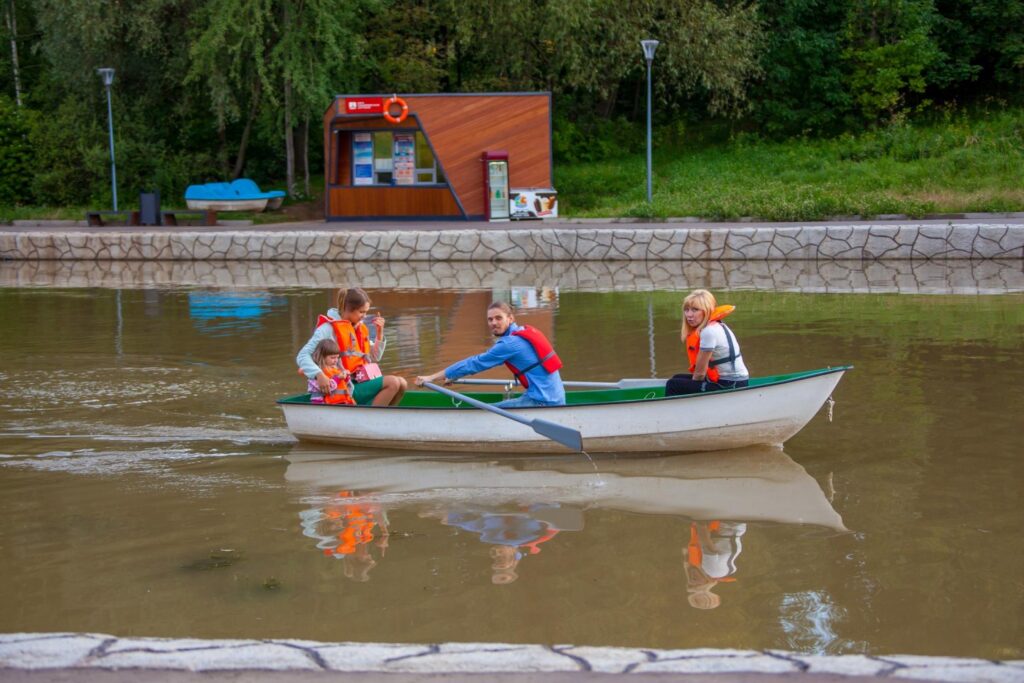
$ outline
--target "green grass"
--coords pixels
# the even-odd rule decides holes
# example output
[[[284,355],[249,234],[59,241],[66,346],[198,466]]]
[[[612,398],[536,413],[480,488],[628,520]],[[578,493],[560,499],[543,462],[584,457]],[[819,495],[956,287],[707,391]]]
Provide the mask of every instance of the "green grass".
[[[16,207],[6,206],[0,206],[0,224],[8,224],[14,220],[84,220],[86,207],[72,207],[20,206]]]
[[[318,207],[323,200],[324,182],[322,176],[311,176],[311,199],[294,199],[286,197],[281,209],[267,212],[218,212],[218,220],[250,220],[256,225],[270,224],[304,219],[304,212],[294,213],[284,209],[312,203]],[[92,210],[109,210],[113,208],[109,205],[103,206],[98,204],[91,206],[54,207],[50,206],[0,206],[0,224],[9,224],[15,220],[84,220],[86,212]],[[161,210],[188,210],[183,198],[169,202],[165,199],[161,204]],[[137,197],[126,203],[119,201],[119,210],[130,211],[139,209]]]
[[[646,162],[643,154],[602,162],[556,164],[555,179],[563,217],[664,217],[697,216],[717,220],[753,217],[769,220],[811,220],[850,215],[872,216],[897,213],[915,217],[936,213],[1024,211],[1024,110],[1006,110],[981,118],[961,117],[927,125],[904,124],[828,140],[794,140],[776,143],[741,137],[723,144],[655,149],[653,205],[646,203]]]
[[[1024,211],[1024,109],[1014,108],[981,115],[955,114],[935,123],[901,124],[826,140],[797,140],[769,142],[741,135],[727,142],[689,142],[657,147],[654,154],[654,204],[646,203],[646,169],[644,153],[598,162],[556,162],[555,177],[562,217],[643,217],[658,218],[697,216],[715,221],[748,217],[779,221],[817,220],[837,216],[903,214],[913,217],[944,213]],[[0,224],[19,219],[83,219],[86,207],[0,207]],[[294,210],[252,214],[220,213],[222,219],[252,220],[257,224],[308,219],[302,201],[287,201]],[[323,176],[313,178],[312,201],[320,205],[323,189]]]

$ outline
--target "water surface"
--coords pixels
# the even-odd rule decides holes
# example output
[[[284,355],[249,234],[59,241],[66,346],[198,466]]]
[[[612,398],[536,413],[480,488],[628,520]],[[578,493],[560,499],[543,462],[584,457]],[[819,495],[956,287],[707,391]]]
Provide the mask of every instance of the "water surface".
[[[272,399],[302,390],[292,359],[330,298],[319,277],[304,288],[302,270],[265,287],[251,273],[224,286],[209,277],[151,287],[120,279],[115,289],[36,278],[31,288],[0,288],[0,536],[0,631],[91,631],[130,635],[414,642],[494,641],[659,647],[780,648],[829,653],[913,653],[1014,659],[1024,657],[1024,514],[1021,510],[1024,300],[1011,268],[1008,285],[975,286],[962,270],[929,274],[915,288],[908,277],[862,287],[819,286],[805,273],[784,287],[751,270],[749,287],[718,291],[720,301],[738,305],[730,322],[756,375],[852,363],[836,394],[831,423],[825,410],[784,447],[683,456],[597,459],[596,470],[580,457],[473,457],[352,451],[296,444]],[[408,376],[433,370],[489,344],[483,312],[492,298],[511,298],[521,307],[520,319],[549,332],[565,363],[566,378],[598,380],[669,375],[682,369],[678,307],[684,290],[704,283],[699,278],[651,279],[638,288],[630,268],[566,280],[552,270],[497,268],[494,276],[445,263],[445,273],[413,273],[426,288],[385,279],[371,293],[390,326],[387,370]],[[744,281],[742,267],[728,266],[722,282]]]

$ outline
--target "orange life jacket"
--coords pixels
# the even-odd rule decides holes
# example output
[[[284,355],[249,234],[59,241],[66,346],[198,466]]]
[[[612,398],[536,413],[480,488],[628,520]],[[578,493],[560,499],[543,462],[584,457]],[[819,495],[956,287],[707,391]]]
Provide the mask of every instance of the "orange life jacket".
[[[370,350],[369,330],[363,322],[354,325],[346,319],[335,320],[321,314],[317,320],[316,328],[325,323],[331,324],[341,353],[341,361],[343,366],[347,371],[352,372],[368,361]]]
[[[720,323],[726,330],[726,337],[729,347],[729,355],[724,358],[710,361],[706,377],[710,382],[717,382],[719,378],[719,373],[715,366],[725,363],[730,363],[739,358],[740,354],[736,355],[731,330],[719,321],[735,310],[735,306],[729,305],[721,305],[714,309],[707,324]],[[700,332],[695,330],[686,337],[686,351],[688,356],[690,373],[695,372],[697,356],[699,352]]]
[[[524,388],[529,388],[529,383],[525,373],[533,368],[541,366],[549,375],[562,367],[562,362],[545,336],[537,329],[528,325],[524,325],[519,329],[510,334],[525,339],[531,346],[538,357],[538,361],[521,370],[517,369],[510,361],[505,364]]]
[[[328,395],[324,397],[324,403],[329,404],[336,404],[355,405],[355,401],[352,396],[350,383],[347,378],[341,377],[343,371],[339,368],[333,367],[329,367],[322,370],[328,378],[336,380],[337,388]]]

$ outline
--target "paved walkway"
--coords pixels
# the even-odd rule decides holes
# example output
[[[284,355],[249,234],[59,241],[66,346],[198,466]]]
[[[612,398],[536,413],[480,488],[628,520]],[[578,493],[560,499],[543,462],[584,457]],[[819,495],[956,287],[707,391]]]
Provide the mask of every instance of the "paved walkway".
[[[0,679],[24,681],[74,681],[91,682],[139,680],[194,681],[198,672],[205,680],[310,681],[324,680],[419,681],[442,679],[446,681],[628,681],[665,680],[752,681],[783,677],[816,683],[846,677],[875,680],[907,679],[956,683],[1024,683],[1024,660],[1011,662],[926,656],[801,655],[793,652],[713,649],[671,650],[506,644],[455,643],[435,644],[326,643],[292,640],[218,640],[135,638],[119,638],[103,634],[43,633],[39,634],[0,634]]]
[[[147,232],[156,231],[223,232],[229,230],[264,232],[268,233],[306,231],[341,232],[400,232],[419,231],[426,232],[474,230],[489,231],[531,230],[541,228],[548,230],[582,230],[600,228],[622,228],[639,230],[692,229],[724,230],[742,228],[834,227],[857,225],[890,226],[924,225],[935,226],[984,224],[989,225],[1024,225],[1024,212],[999,214],[958,214],[947,217],[932,217],[917,219],[902,217],[884,217],[868,220],[858,218],[795,222],[772,222],[748,220],[718,222],[686,217],[655,221],[629,218],[596,219],[592,218],[534,221],[514,221],[504,222],[432,220],[428,221],[403,220],[355,221],[311,221],[276,223],[260,225],[249,224],[245,221],[222,220],[215,226],[196,226],[126,227],[120,224],[89,228],[84,221],[19,220],[10,225],[0,225],[0,233],[47,232],[57,229],[96,233]]]

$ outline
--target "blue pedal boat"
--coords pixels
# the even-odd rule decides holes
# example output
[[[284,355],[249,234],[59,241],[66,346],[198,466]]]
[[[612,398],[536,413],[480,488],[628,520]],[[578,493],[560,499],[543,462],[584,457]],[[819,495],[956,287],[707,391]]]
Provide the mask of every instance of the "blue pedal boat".
[[[186,189],[185,198],[189,209],[213,211],[247,211],[258,212],[280,208],[286,193],[278,190],[263,192],[252,179],[242,178],[229,183],[221,182],[192,185]]]

